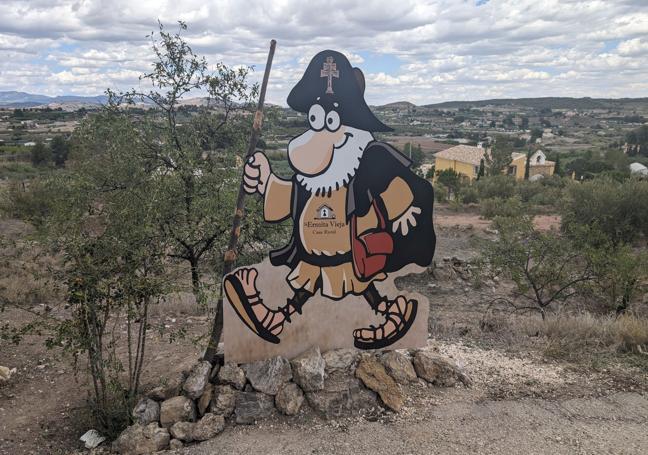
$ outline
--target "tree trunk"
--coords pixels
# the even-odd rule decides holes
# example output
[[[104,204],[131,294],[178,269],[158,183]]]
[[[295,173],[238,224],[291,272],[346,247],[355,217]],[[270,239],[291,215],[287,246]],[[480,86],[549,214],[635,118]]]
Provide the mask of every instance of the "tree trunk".
[[[200,278],[198,268],[198,259],[190,259],[191,272],[191,276],[192,290],[197,303],[199,302],[200,298],[200,289],[201,291]]]
[[[232,227],[228,248],[224,256],[223,277],[231,272],[236,258],[236,250],[240,233],[240,226],[244,214],[245,192],[243,185],[243,179],[240,180],[235,213],[233,218]],[[264,101],[271,67],[276,44],[276,40],[271,40],[257,108],[249,140],[246,160],[254,154],[261,130],[263,115]],[[217,354],[218,344],[222,336],[223,328],[223,298],[222,279],[220,292],[221,291],[217,302],[216,311],[209,343],[204,355],[203,359],[213,363],[222,363],[224,359],[222,358],[217,359]]]

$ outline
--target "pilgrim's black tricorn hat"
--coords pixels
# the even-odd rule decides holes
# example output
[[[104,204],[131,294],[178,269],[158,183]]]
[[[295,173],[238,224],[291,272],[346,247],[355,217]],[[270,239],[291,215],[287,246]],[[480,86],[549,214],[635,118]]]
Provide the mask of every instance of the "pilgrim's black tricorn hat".
[[[290,107],[298,112],[307,113],[313,104],[321,104],[326,112],[333,110],[339,112],[341,124],[371,132],[392,130],[375,117],[364,100],[365,81],[361,69],[353,67],[345,56],[339,52],[331,50],[325,50],[314,56],[301,79],[290,92],[287,102]]]

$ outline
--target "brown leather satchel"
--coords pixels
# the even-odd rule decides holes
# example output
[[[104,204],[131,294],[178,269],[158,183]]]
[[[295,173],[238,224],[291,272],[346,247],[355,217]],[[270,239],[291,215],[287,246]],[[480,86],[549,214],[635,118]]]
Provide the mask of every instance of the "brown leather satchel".
[[[378,220],[378,227],[359,235],[357,233],[357,216],[354,214],[351,221],[352,251],[353,265],[356,276],[362,280],[368,280],[383,271],[386,265],[389,255],[393,253],[394,243],[391,234],[387,229],[385,216],[375,197],[372,204]]]

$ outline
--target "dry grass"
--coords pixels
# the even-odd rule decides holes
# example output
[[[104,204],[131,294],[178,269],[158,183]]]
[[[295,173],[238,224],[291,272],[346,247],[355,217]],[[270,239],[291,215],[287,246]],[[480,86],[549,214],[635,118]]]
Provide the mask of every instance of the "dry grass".
[[[151,316],[183,315],[186,316],[200,316],[208,314],[208,308],[198,304],[193,294],[189,292],[174,292],[163,297],[158,304],[151,306],[150,313]]]
[[[544,321],[540,320],[527,320],[524,324],[524,330],[530,335],[537,335],[547,339],[546,354],[555,357],[575,357],[584,352],[594,352],[604,350],[625,353],[643,353],[648,354],[648,318],[638,316],[633,314],[629,314],[616,318],[609,316],[596,316],[589,313],[583,313],[572,315],[564,315],[548,318]]]
[[[33,244],[21,237],[27,237],[33,231],[28,225],[14,220],[0,220],[0,300],[28,309],[37,306],[54,305],[61,300],[61,288],[53,277],[51,271],[57,267],[58,263],[55,257],[45,254]]]

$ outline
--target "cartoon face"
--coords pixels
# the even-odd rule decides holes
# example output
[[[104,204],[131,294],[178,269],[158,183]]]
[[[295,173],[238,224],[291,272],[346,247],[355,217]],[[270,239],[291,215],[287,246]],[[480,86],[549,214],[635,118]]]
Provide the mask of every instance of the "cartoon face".
[[[288,147],[289,164],[299,174],[310,177],[319,175],[325,172],[330,166],[336,153],[344,147],[349,139],[355,135],[346,126],[341,125],[339,113],[335,109],[337,102],[328,113],[321,104],[315,103],[310,108],[307,115],[310,129],[291,140]]]

